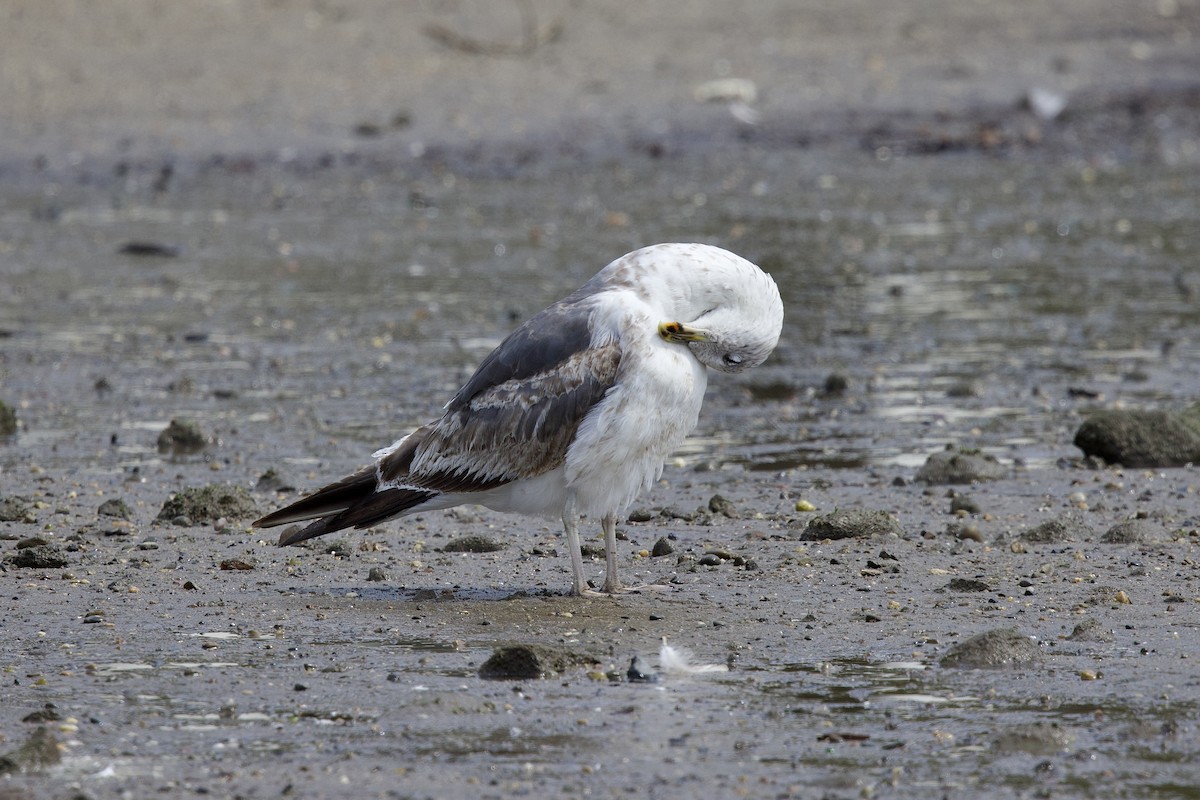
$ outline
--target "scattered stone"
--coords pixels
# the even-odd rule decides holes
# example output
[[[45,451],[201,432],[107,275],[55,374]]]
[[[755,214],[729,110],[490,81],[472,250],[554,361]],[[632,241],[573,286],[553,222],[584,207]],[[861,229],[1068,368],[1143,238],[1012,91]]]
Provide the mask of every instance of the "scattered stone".
[[[969,514],[980,514],[981,508],[976,500],[972,497],[968,495],[957,494],[951,499],[950,508],[951,513],[956,513],[961,512]]]
[[[669,555],[675,552],[675,547],[665,535],[658,539],[653,546],[651,552],[651,557],[659,557]]]
[[[220,569],[226,571],[247,571],[255,569],[253,565],[243,560],[234,558],[235,559],[227,559],[220,562]]]
[[[718,566],[722,564],[723,560],[720,556],[714,553],[706,553],[698,559],[696,563],[701,566]]]
[[[1016,725],[999,732],[993,737],[992,747],[1001,752],[1019,752],[1034,755],[1051,755],[1067,749],[1074,741],[1075,735],[1055,722],[1037,722],[1028,724]]]
[[[1103,544],[1132,544],[1152,542],[1161,538],[1162,530],[1158,525],[1147,519],[1137,518],[1120,522],[1110,527],[1100,539]]]
[[[511,645],[497,648],[479,668],[479,678],[491,680],[525,680],[549,677],[577,667],[590,666],[600,662],[592,656],[574,651],[540,645]]]
[[[802,499],[795,501],[794,510],[798,512],[812,512],[816,510],[816,506],[807,500]]]
[[[177,455],[190,454],[202,451],[211,444],[210,438],[206,436],[196,422],[188,420],[172,419],[169,425],[158,435],[157,446],[160,453],[171,453]]]
[[[33,509],[28,499],[18,496],[10,496],[0,500],[0,522],[33,522]]]
[[[53,703],[45,703],[41,710],[32,712],[23,717],[21,721],[28,723],[40,723],[61,721],[62,717]]]
[[[823,382],[822,391],[822,395],[827,398],[843,396],[847,392],[849,385],[849,379],[843,374],[835,372],[828,375]]]
[[[982,389],[978,383],[970,380],[964,380],[953,384],[946,389],[947,397],[954,398],[970,398],[979,397],[983,394]]]
[[[739,519],[740,515],[733,502],[718,494],[714,494],[710,499],[708,503],[708,510],[714,514],[718,514],[731,519]]]
[[[1040,652],[1037,645],[1030,637],[1023,635],[1013,628],[1003,628],[985,632],[972,637],[952,647],[940,661],[941,667],[956,668],[993,668],[1015,666],[1032,662],[1040,658]]]
[[[1072,542],[1093,537],[1095,532],[1085,521],[1074,513],[1067,513],[1058,518],[1046,521],[1022,532],[1019,537],[1021,541],[1030,544],[1056,544]]]
[[[453,540],[442,548],[442,552],[453,553],[486,553],[495,552],[503,549],[504,545],[491,538],[480,535],[468,535]]]
[[[1147,468],[1184,466],[1189,463],[1200,462],[1200,404],[1181,412],[1126,410],[1109,410],[1096,413],[1084,422],[1075,434],[1074,443],[1085,455],[1098,457],[1109,463],[1118,463],[1126,467]]]
[[[835,510],[829,514],[816,517],[809,521],[806,528],[799,538],[804,541],[832,540],[883,535],[903,535],[903,530],[898,522],[887,512],[851,509],[852,510]]]
[[[655,515],[651,510],[640,508],[630,512],[626,520],[631,523],[639,523],[649,521],[655,517]]]
[[[678,520],[691,523],[696,518],[694,513],[684,512],[673,506],[667,506],[659,509],[659,516],[665,519]]]
[[[993,456],[976,453],[960,451],[949,448],[930,455],[915,477],[917,481],[935,485],[958,484],[968,484],[1005,478],[1006,470]]]
[[[20,548],[12,558],[11,562],[14,567],[36,569],[48,569],[66,567],[69,563],[58,546],[50,544],[39,544],[37,545]]]
[[[955,524],[947,526],[947,533],[957,539],[962,540],[969,540],[982,543],[984,539],[982,532],[977,525],[971,524]]]
[[[313,541],[313,547],[318,548],[324,553],[331,555],[337,558],[348,558],[352,557],[354,550],[350,540],[343,538],[330,541]]]
[[[451,507],[443,512],[448,518],[452,519],[457,523],[465,525],[480,523],[484,520],[483,516],[480,512],[480,507],[476,505],[467,505],[463,506]]]
[[[653,683],[659,681],[659,675],[639,656],[634,656],[627,671],[626,676],[627,680],[632,683]]]
[[[592,559],[600,559],[605,558],[606,554],[605,548],[601,546],[589,543],[582,543],[580,549],[582,557]]]
[[[98,515],[103,516],[114,517],[123,520],[130,520],[132,512],[128,505],[123,499],[117,498],[111,498],[101,503],[97,510]]]
[[[388,580],[388,574],[382,567],[371,567],[368,573],[367,580],[369,582],[383,582]]]
[[[0,400],[0,437],[15,436],[17,432],[17,417],[15,409],[4,402]]]
[[[38,772],[61,762],[61,751],[58,743],[52,732],[44,726],[39,726],[20,746],[0,756],[0,775],[28,772]]]
[[[118,249],[118,254],[140,257],[174,258],[180,256],[180,249],[175,246],[153,241],[134,240],[122,244]]]
[[[222,517],[241,519],[257,515],[257,508],[248,491],[242,487],[224,484],[211,484],[201,487],[192,487],[181,490],[165,503],[156,518],[156,522],[172,521],[179,517],[185,517],[193,524],[212,522]]]
[[[295,491],[297,487],[295,482],[291,477],[279,472],[272,467],[263,473],[258,479],[255,486],[255,491],[260,493],[287,492]]]
[[[938,590],[940,592],[950,591],[957,592],[979,592],[990,591],[991,587],[985,581],[974,579],[955,578],[950,580],[946,586]]]
[[[746,388],[754,400],[760,402],[771,402],[786,401],[794,397],[797,393],[797,388],[791,382],[781,381],[770,381],[763,383],[756,383],[748,384]]]
[[[1094,618],[1088,618],[1075,625],[1071,633],[1067,638],[1073,641],[1085,641],[1106,643],[1115,641],[1115,635],[1111,629],[1104,628],[1099,620]]]

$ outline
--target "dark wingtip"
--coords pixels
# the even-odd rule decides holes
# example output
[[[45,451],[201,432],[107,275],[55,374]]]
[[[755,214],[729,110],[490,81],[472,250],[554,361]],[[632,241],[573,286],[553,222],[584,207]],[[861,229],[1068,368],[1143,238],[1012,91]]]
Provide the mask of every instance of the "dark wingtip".
[[[313,538],[341,529],[346,526],[337,524],[338,516],[317,520],[306,526],[302,527],[298,525],[292,526],[282,531],[277,542],[277,546],[282,547],[294,545]]]

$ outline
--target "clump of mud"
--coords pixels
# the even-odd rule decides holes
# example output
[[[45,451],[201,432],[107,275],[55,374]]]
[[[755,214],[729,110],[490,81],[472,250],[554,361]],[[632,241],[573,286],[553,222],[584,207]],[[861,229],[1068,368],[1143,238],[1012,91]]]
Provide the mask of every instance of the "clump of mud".
[[[1003,479],[1006,473],[1005,469],[993,456],[949,448],[943,451],[932,454],[918,472],[915,479],[919,482],[935,485],[954,484],[966,484]]]
[[[1021,541],[1032,544],[1058,544],[1093,539],[1095,532],[1089,524],[1075,514],[1069,513],[1057,518],[1045,521],[1023,532],[1020,536]]]
[[[172,419],[169,425],[158,435],[157,446],[159,452],[180,455],[197,453],[207,448],[211,443],[210,437],[206,436],[197,423],[189,420]]]
[[[839,510],[811,519],[799,539],[806,541],[835,540],[839,539],[868,537],[878,535],[903,535],[903,530],[898,522],[887,512],[855,509]]]
[[[17,418],[15,410],[5,402],[0,401],[0,437],[7,436],[14,436],[17,432]]]
[[[248,491],[242,487],[223,484],[210,484],[202,487],[191,487],[182,490],[166,501],[156,518],[156,522],[196,523],[211,522],[222,518],[241,519],[258,515],[257,508]]]
[[[479,667],[479,678],[497,680],[515,680],[538,679],[559,674],[571,669],[599,663],[597,659],[585,653],[539,645],[526,644],[500,647]]]

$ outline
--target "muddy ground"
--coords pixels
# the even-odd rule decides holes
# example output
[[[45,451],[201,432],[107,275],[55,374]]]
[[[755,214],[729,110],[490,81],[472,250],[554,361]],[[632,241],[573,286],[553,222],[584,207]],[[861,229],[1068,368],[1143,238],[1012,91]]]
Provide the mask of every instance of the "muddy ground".
[[[0,797],[242,797],[1195,797],[1200,795],[1200,495],[1194,468],[1124,469],[1085,462],[1071,437],[1091,410],[1186,407],[1199,395],[1200,6],[1195,3],[842,3],[832,8],[690,2],[662,12],[614,3],[161,4],[129,0],[103,8],[18,1],[0,10],[0,400],[16,409],[17,432],[0,443],[0,671]],[[429,514],[303,548],[280,550],[241,513],[204,521],[160,510],[178,492],[215,483],[242,488],[261,512],[359,466],[373,449],[429,418],[509,329],[632,247],[660,240],[704,240],[737,250],[777,276],[789,315],[779,351],[758,371],[713,379],[699,429],[622,532],[622,577],[666,588],[602,601],[571,599],[558,524],[469,508]],[[542,680],[486,681],[476,671],[496,647],[517,642],[561,647],[595,662]],[[999,479],[960,487],[917,482],[918,468],[948,445],[997,458]],[[1018,664],[979,669],[941,663],[965,639],[1009,628],[1037,644]],[[806,540],[808,522],[837,510],[887,512],[895,529],[862,539]],[[730,671],[628,682],[631,658],[654,665],[662,638]],[[173,419],[200,426],[197,452],[160,451],[156,440]],[[492,553],[442,552],[466,534],[504,544]],[[649,555],[664,536],[675,552]]]

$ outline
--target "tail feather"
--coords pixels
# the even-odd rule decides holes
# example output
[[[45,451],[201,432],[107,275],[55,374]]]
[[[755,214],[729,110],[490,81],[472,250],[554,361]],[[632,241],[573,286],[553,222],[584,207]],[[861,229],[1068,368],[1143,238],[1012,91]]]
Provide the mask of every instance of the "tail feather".
[[[436,491],[392,488],[377,491],[377,477],[374,468],[368,468],[328,486],[289,506],[267,515],[253,523],[253,527],[266,528],[308,520],[315,520],[302,529],[282,532],[278,546],[288,546],[319,536],[347,528],[363,529],[398,515],[438,495]]]
[[[290,505],[269,514],[252,523],[252,527],[267,528],[302,521],[331,516],[348,509],[358,502],[374,493],[377,485],[377,476],[374,466],[364,469],[348,477],[329,485]]]

